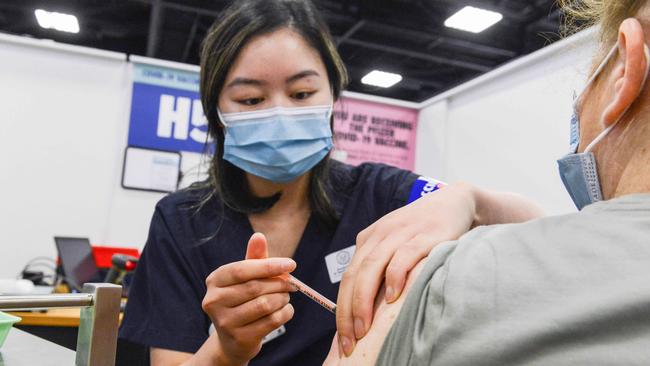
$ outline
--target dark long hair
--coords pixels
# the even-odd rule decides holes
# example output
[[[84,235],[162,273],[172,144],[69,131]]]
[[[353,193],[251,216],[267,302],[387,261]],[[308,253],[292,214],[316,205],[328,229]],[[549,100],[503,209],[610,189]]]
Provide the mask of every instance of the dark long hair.
[[[235,2],[222,13],[207,33],[201,48],[201,75],[200,88],[203,107],[208,123],[208,132],[217,145],[210,164],[208,183],[211,189],[210,194],[217,195],[229,207],[235,211],[248,214],[265,211],[271,207],[279,200],[281,192],[269,197],[259,197],[252,195],[244,171],[223,159],[224,130],[217,112],[218,99],[223,88],[226,76],[240,51],[251,38],[286,27],[300,34],[308,44],[318,51],[325,65],[335,101],[348,83],[347,72],[333,42],[326,23],[321,19],[315,6],[309,0],[241,0]],[[312,168],[309,186],[309,198],[311,209],[321,223],[329,227],[338,224],[338,217],[327,194],[329,181],[328,177],[329,155]]]

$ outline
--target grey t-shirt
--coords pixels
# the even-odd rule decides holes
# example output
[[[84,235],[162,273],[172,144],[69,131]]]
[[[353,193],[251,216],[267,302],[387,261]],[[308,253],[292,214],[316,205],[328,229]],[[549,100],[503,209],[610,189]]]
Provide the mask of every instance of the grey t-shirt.
[[[457,241],[444,243],[433,250],[413,287],[380,352],[377,365],[621,365],[650,365],[650,195],[633,195],[591,205],[579,213],[545,218],[526,223],[477,228]]]

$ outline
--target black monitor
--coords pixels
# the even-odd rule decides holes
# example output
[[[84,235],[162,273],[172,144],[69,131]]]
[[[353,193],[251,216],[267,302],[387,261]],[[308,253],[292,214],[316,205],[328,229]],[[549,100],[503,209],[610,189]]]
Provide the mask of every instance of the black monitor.
[[[81,292],[84,284],[90,282],[102,282],[99,270],[94,260],[90,243],[89,238],[54,237],[61,264],[63,275],[65,280],[71,288]]]

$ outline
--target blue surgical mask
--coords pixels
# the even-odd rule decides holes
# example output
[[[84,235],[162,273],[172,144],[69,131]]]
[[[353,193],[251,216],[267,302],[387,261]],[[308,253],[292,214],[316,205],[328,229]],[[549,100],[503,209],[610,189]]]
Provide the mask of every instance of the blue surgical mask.
[[[578,153],[580,137],[580,126],[579,115],[577,106],[581,99],[585,91],[593,82],[616,53],[619,44],[616,44],[601,63],[587,83],[585,87],[576,100],[574,104],[574,112],[571,119],[570,132],[570,153],[558,160],[559,172],[566,189],[571,197],[574,203],[579,210],[592,203],[603,200],[603,196],[597,168],[597,164],[595,156],[592,152],[593,148],[608,135],[611,130],[615,127],[627,110],[622,113],[618,120],[617,120],[607,128],[589,144],[583,153]],[[646,72],[646,80],[650,69],[650,53],[646,45],[645,54],[647,63]]]
[[[220,118],[225,127],[224,159],[250,174],[278,183],[285,183],[293,180],[309,171],[327,155],[333,146],[330,119],[332,112],[332,104],[323,106],[286,108],[280,107],[256,111],[223,114],[219,113]]]

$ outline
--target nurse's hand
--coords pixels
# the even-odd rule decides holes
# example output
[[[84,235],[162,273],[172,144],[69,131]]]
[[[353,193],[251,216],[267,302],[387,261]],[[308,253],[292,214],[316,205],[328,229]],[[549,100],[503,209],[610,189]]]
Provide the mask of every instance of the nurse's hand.
[[[455,240],[475,226],[500,223],[519,222],[542,216],[542,212],[536,204],[516,194],[491,192],[482,190],[465,183],[459,183],[447,186],[385,216],[357,235],[356,250],[350,265],[344,274],[340,287],[337,302],[337,328],[339,335],[339,343],[344,354],[349,355],[355,346],[356,340],[362,338],[369,329],[373,319],[373,305],[381,284],[385,281],[386,288],[385,299],[388,304],[398,299],[403,289],[408,274],[415,265],[430,252],[434,246],[444,241]]]
[[[250,238],[245,260],[228,264],[220,267],[209,275],[206,281],[207,291],[202,304],[203,309],[209,316],[215,326],[218,337],[218,359],[225,365],[244,365],[260,351],[262,339],[273,330],[284,324],[293,317],[294,310],[289,301],[289,293],[296,289],[286,281],[276,276],[286,275],[295,269],[296,264],[291,258],[268,258],[266,240],[263,234],[256,233]]]

